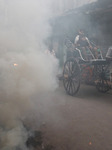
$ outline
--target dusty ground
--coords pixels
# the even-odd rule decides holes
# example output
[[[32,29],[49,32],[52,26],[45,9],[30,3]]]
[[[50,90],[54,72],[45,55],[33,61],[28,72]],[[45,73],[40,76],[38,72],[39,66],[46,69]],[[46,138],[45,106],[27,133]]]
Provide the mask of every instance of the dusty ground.
[[[44,142],[53,145],[55,150],[112,150],[112,91],[106,94],[102,94],[97,92],[97,91],[94,87],[88,86],[82,86],[78,94],[74,97],[68,96],[65,92],[63,87],[60,83],[60,86],[55,93],[50,96],[52,102],[51,103],[53,102],[49,108],[49,112],[46,108],[46,114],[44,110],[44,113],[47,115],[43,116],[45,122],[43,124],[42,130],[44,134]]]

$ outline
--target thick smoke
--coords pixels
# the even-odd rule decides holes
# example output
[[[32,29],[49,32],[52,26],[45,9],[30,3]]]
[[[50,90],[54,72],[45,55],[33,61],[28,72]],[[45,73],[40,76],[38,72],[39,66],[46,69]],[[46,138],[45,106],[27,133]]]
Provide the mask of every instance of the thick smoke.
[[[32,119],[32,118],[37,110],[36,101],[38,101],[38,95],[40,100],[41,99],[40,95],[44,93],[48,93],[55,90],[58,85],[56,77],[57,72],[58,68],[58,63],[57,59],[50,55],[48,55],[44,52],[47,47],[43,44],[45,39],[50,35],[51,31],[48,21],[51,14],[50,10],[51,2],[48,0],[47,1],[41,0],[40,1],[34,0],[11,0],[9,1],[5,0],[1,0],[0,3],[0,150],[12,150],[19,149],[23,150],[27,149],[25,145],[28,136],[28,132],[26,132],[26,129],[23,124],[24,120]],[[38,119],[37,122],[38,125]]]

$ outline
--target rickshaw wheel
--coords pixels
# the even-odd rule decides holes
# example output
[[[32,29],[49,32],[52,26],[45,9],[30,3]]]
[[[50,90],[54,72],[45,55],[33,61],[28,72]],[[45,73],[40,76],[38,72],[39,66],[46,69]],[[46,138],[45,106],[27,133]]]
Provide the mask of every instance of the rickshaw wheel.
[[[100,73],[99,74],[99,78],[96,82],[96,88],[97,88],[99,92],[105,93],[109,91],[111,86],[111,83],[109,77],[109,72],[106,68],[106,65],[105,67],[103,66]]]
[[[80,85],[80,68],[77,62],[74,58],[70,58],[72,59],[68,59],[65,63],[64,65],[63,76],[63,84],[65,89],[67,93],[68,94],[72,96],[73,96],[79,91]]]
[[[110,89],[109,81],[107,80],[102,80],[102,79],[98,81],[96,85],[96,89],[97,88],[99,92],[105,93],[109,91]]]

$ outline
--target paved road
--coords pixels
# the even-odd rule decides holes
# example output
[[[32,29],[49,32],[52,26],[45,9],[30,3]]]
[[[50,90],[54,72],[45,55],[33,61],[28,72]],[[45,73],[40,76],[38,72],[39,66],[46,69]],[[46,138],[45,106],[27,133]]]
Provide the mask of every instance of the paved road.
[[[45,134],[48,141],[53,145],[54,145],[56,150],[112,150],[112,91],[106,94],[102,94],[97,92],[97,91],[94,87],[88,86],[81,86],[81,88],[78,94],[74,97],[68,96],[65,92],[61,82],[60,86],[55,93],[51,96],[53,101],[53,105],[49,109],[49,114],[46,118],[46,134]]]

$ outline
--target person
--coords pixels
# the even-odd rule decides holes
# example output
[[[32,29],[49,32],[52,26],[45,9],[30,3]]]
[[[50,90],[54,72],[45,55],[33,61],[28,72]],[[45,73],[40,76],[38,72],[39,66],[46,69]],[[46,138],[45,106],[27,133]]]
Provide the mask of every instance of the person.
[[[83,47],[87,46],[91,47],[91,45],[89,39],[85,36],[84,31],[80,29],[78,32],[78,34],[75,39],[74,44],[77,46]]]
[[[93,53],[89,50],[93,48],[92,47],[89,40],[85,35],[83,30],[80,29],[78,32],[78,34],[75,39],[74,41],[74,45],[81,50],[82,54],[84,58],[84,59],[88,60],[89,59],[87,55],[88,54],[89,55],[90,54],[93,56],[91,57],[95,57],[91,54]]]
[[[109,46],[106,56],[107,61],[108,60],[112,60],[112,46],[110,48]]]
[[[96,59],[103,59],[102,51],[101,50],[99,46],[95,46],[94,48],[93,46],[94,55]]]
[[[112,83],[112,47],[111,45],[108,49],[106,56],[106,60],[109,61],[110,61],[109,69],[110,71],[110,80]]]

